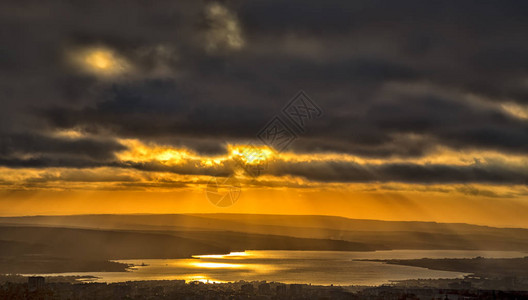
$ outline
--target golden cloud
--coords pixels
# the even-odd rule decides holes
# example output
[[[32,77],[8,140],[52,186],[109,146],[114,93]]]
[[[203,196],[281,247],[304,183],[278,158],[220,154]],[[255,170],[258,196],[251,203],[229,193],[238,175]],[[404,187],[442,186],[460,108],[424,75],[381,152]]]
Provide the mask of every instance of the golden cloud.
[[[70,50],[69,57],[70,61],[82,71],[88,73],[98,76],[108,77],[112,77],[120,75],[130,71],[132,68],[131,64],[123,57],[119,55],[116,51],[107,47],[99,46],[97,47],[93,47],[81,49]]]

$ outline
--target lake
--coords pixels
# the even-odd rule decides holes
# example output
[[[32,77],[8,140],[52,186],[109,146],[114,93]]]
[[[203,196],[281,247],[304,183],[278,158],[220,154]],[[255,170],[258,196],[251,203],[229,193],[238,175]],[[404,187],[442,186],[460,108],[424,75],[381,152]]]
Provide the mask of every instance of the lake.
[[[121,260],[115,261],[136,265],[128,272],[86,272],[51,274],[43,274],[47,276],[59,275],[94,276],[98,277],[85,281],[96,282],[119,282],[139,280],[164,280],[183,279],[187,281],[220,282],[229,282],[242,280],[251,281],[275,281],[287,283],[308,283],[320,285],[378,285],[397,280],[414,279],[461,278],[467,273],[431,270],[417,267],[391,265],[380,262],[358,261],[362,259],[407,259],[430,258],[471,258],[479,256],[490,258],[506,258],[525,257],[527,253],[514,251],[472,251],[450,250],[391,250],[389,251],[359,252],[329,251],[256,251],[234,252],[223,255],[199,255],[186,259],[155,259]]]

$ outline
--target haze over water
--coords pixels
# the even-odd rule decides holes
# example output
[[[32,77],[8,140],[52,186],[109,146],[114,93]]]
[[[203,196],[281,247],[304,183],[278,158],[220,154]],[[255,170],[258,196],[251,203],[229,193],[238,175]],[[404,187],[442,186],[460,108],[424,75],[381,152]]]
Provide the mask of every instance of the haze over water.
[[[89,281],[104,282],[118,282],[140,280],[167,280],[182,279],[188,281],[199,280],[197,281],[223,282],[244,280],[249,281],[258,281],[262,280],[289,283],[308,283],[320,285],[378,285],[397,280],[414,279],[462,278],[466,273],[431,270],[423,268],[386,264],[381,262],[365,261],[358,261],[364,259],[407,259],[430,258],[473,258],[479,256],[490,258],[504,258],[525,257],[526,253],[515,251],[414,250],[393,250],[389,251],[361,252],[329,251],[256,251],[234,252],[224,255],[207,255],[195,256],[190,259],[153,259],[119,260],[121,262],[136,265],[128,272],[92,272],[51,274],[55,275],[68,275],[97,276]]]

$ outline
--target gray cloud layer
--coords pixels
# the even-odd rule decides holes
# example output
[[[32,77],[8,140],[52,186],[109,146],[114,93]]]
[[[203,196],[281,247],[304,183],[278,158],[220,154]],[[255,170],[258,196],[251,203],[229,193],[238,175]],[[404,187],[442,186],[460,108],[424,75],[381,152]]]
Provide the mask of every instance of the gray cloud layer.
[[[136,1],[45,1],[4,1],[0,6],[0,102],[0,164],[7,166],[88,166],[113,165],[113,152],[123,149],[112,137],[136,138],[192,148],[201,153],[222,153],[224,141],[245,141],[255,139],[255,135],[299,89],[304,89],[325,111],[324,117],[310,123],[304,135],[292,145],[292,151],[309,153],[327,151],[348,153],[368,157],[420,157],[438,145],[459,149],[495,150],[505,153],[528,154],[528,121],[514,116],[499,108],[505,102],[528,106],[528,3],[521,1],[336,1],[302,1],[256,0],[226,2],[219,5],[226,9],[213,16],[207,10],[211,3],[196,1],[157,1],[154,5]],[[481,182],[518,183],[523,175],[504,168],[396,165],[388,164],[382,167],[332,166],[332,172],[305,171],[315,166],[295,166],[274,170],[279,174],[293,174],[323,181]],[[67,52],[91,47],[105,47],[112,50],[132,66],[123,75],[107,78],[84,72],[67,60]],[[48,137],[53,130],[77,128],[93,134],[94,138],[75,140]],[[329,166],[316,166],[327,171]]]

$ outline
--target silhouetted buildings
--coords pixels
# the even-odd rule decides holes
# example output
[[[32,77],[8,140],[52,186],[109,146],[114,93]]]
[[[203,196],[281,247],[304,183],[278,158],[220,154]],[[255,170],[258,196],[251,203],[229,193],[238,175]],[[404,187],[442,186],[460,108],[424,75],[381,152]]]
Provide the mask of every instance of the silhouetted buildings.
[[[28,277],[28,290],[31,292],[33,292],[41,289],[45,287],[45,277],[39,276],[31,276],[33,277]]]
[[[446,281],[446,287],[430,287],[389,285],[376,287],[359,287],[319,286],[304,284],[286,284],[274,282],[248,282],[244,281],[228,283],[215,283],[207,284],[200,282],[186,283],[182,280],[136,281],[106,284],[107,283],[85,283],[51,282],[43,277],[28,277],[27,284],[22,281],[17,283],[7,282],[0,284],[0,299],[39,299],[43,300],[68,299],[74,300],[93,299],[173,299],[204,300],[214,299],[236,300],[247,299],[270,300],[340,299],[434,299],[528,299],[528,291],[502,291],[476,288],[468,283],[468,279],[459,280],[457,285]],[[427,281],[432,283],[441,281]]]
[[[258,287],[259,294],[264,295],[271,295],[271,287],[269,283],[263,282],[265,283],[260,284]]]
[[[242,293],[249,294],[253,294],[254,292],[254,287],[253,285],[248,283],[249,284],[243,284],[241,287],[241,289]]]

